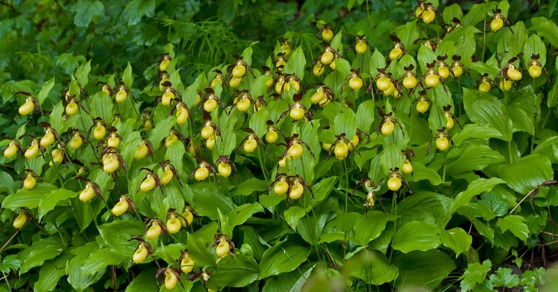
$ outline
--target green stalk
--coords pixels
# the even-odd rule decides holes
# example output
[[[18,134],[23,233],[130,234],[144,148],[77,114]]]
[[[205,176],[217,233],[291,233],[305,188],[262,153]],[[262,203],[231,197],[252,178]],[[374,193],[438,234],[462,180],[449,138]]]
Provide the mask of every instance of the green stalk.
[[[346,187],[345,194],[345,213],[348,213],[348,198],[349,194],[348,190],[349,188],[349,184],[348,169],[346,159],[344,159],[343,162],[345,173],[345,189]]]
[[[444,153],[444,158],[442,174],[442,181],[445,182],[446,172],[446,170],[447,154],[449,150],[446,150]]]
[[[509,119],[508,107],[509,97],[509,93],[510,92],[506,91],[504,93],[504,101],[505,117]],[[511,139],[509,143],[508,141],[508,162],[511,164],[513,162],[512,155],[512,143]]]
[[[348,212],[348,201],[349,191],[348,193],[349,184],[348,171],[346,159],[344,159],[343,162],[345,173],[345,209],[344,211],[346,215]],[[347,229],[345,226],[344,235],[344,239],[343,250],[344,258],[346,257],[347,247]]]
[[[392,208],[391,212],[394,216],[396,219],[398,211],[397,208],[397,193],[395,192],[393,192],[392,204]],[[388,259],[388,262],[391,263],[393,252],[393,248],[391,248],[390,251]],[[397,221],[394,221],[394,234],[396,233],[397,229]]]
[[[315,240],[313,245],[312,245],[315,250],[316,254],[318,257],[319,261],[323,261],[322,256],[319,249],[318,248],[318,244],[317,239],[313,239]],[[311,212],[315,222],[315,226],[319,225],[318,224],[317,218],[315,214],[313,206],[311,206]]]
[[[263,147],[258,147],[258,158],[262,172],[267,183],[268,182],[269,182],[267,174],[267,171],[264,165],[264,164],[261,152],[264,150],[260,149]]]
[[[481,62],[484,62],[484,58],[486,50],[486,40],[487,30],[486,32],[487,23],[486,14],[484,18],[484,23],[483,28],[484,26],[483,33],[483,51],[481,57]]]
[[[530,153],[532,153],[534,149],[535,140],[537,133],[537,127],[535,127],[534,130],[533,136],[531,136],[531,142],[530,149]],[[535,84],[534,79],[532,79],[532,86],[534,92]]]

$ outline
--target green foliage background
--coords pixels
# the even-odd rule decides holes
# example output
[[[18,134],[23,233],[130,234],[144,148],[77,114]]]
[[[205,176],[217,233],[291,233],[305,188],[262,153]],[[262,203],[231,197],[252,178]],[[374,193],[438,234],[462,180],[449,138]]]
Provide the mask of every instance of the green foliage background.
[[[491,290],[503,287],[535,291],[544,281],[543,260],[529,256],[544,253],[549,261],[555,260],[557,189],[554,185],[558,160],[558,92],[556,52],[558,41],[555,9],[557,1],[511,1],[456,4],[430,1],[438,11],[435,22],[427,25],[415,16],[416,1],[303,1],[208,1],[98,1],[0,1],[0,148],[2,152],[14,138],[27,150],[33,137],[41,138],[46,130],[38,124],[47,121],[60,136],[61,146],[71,138],[66,132],[72,127],[92,139],[78,150],[65,149],[66,161],[52,164],[54,145],[47,147],[37,158],[27,159],[20,152],[16,158],[0,157],[0,243],[5,243],[0,254],[1,290],[87,290],[166,291],[156,280],[157,269],[179,268],[178,260],[185,249],[194,260],[196,269],[187,275],[181,272],[176,290],[233,289],[276,291],[312,290],[317,287],[363,291],[386,291],[407,286],[435,289]],[[384,96],[375,83],[383,67],[399,82],[411,63],[420,82],[428,71],[426,65],[441,55],[459,55],[467,73],[426,91],[431,109],[424,115],[415,110],[419,90],[401,89],[401,97]],[[204,93],[220,69],[229,82],[228,66],[237,60],[232,54],[241,55],[251,68],[238,88],[250,92],[253,104],[260,94],[267,105],[262,110],[243,113],[233,107],[236,89],[219,85],[213,88],[223,103],[209,116],[221,133],[211,151],[199,134],[205,122],[202,106],[196,106],[197,91]],[[140,242],[130,238],[145,235],[147,217],[166,221],[171,209],[181,212],[190,203],[201,219],[178,233],[148,241],[154,251],[141,265],[130,261]],[[296,102],[294,85],[275,96],[261,67],[266,65],[277,78],[276,60],[283,38],[291,42],[284,73],[299,76],[303,93],[301,102],[314,116],[295,122],[288,112]],[[289,159],[285,169],[277,165],[288,147],[265,142],[252,154],[242,150],[247,126],[263,141],[269,119],[288,137],[298,134],[304,144],[302,157]],[[96,117],[115,127],[122,140],[118,152],[123,162],[115,176],[105,173],[99,163],[104,153],[90,134]],[[187,124],[177,125],[174,109],[161,103],[159,64],[163,52],[173,56],[168,71],[172,87],[191,112]],[[336,32],[330,46],[337,51],[336,68],[316,77],[311,70],[324,51],[320,30],[326,22]],[[301,199],[289,201],[273,192],[277,173],[300,177],[308,184]],[[161,177],[162,167],[157,163],[168,160],[178,170],[179,179],[148,192],[137,191],[150,169]],[[229,178],[216,174],[201,182],[191,177],[204,160],[217,169],[219,155],[228,156],[237,168]],[[322,148],[324,144],[336,144],[336,136],[352,137],[360,131],[359,143],[342,162]],[[436,133],[446,125],[444,106],[461,124],[443,131],[453,141],[448,151],[436,151]],[[524,75],[507,93],[497,89],[508,61],[520,69]],[[221,259],[215,255],[214,235],[225,234],[236,244],[235,253]],[[322,108],[309,102],[321,82],[333,91],[333,102]],[[110,211],[123,193],[128,195],[138,211],[115,217]],[[101,196],[84,203],[78,197],[86,183],[76,176],[80,175],[98,184]],[[22,90],[36,97],[43,111],[22,117],[17,110],[27,99]],[[98,81],[116,89],[122,81],[130,97],[123,103],[114,102],[114,94],[104,94]],[[408,53],[400,59],[385,63],[393,46],[390,36],[396,34]],[[498,32],[491,32],[489,24],[496,8],[511,22]],[[528,70],[532,55],[537,53],[546,72],[538,78],[530,78]],[[65,90],[83,105],[72,118],[65,114]],[[377,107],[398,121],[391,136],[379,133],[384,121]],[[154,155],[137,160],[133,154],[143,138],[153,145]],[[354,52],[355,36],[363,34],[372,49],[361,55]],[[349,88],[351,69],[357,69],[366,85],[358,91]],[[27,168],[36,173],[38,182],[32,191],[21,187]],[[11,224],[22,209],[33,219],[18,231]],[[496,86],[486,93],[478,90],[481,76],[486,73]],[[163,143],[172,128],[185,139],[166,147]],[[403,189],[393,192],[386,185],[393,175],[403,179]],[[413,174],[399,172],[406,157],[413,161]],[[434,53],[422,44],[426,39],[439,42]],[[188,279],[199,270],[210,278]],[[370,178],[375,185],[362,186],[360,178]],[[373,194],[375,204],[365,207],[368,194]],[[89,169],[80,174],[77,160]],[[155,128],[143,128],[148,119]],[[411,149],[415,157],[400,154]],[[198,149],[192,156],[189,145]]]

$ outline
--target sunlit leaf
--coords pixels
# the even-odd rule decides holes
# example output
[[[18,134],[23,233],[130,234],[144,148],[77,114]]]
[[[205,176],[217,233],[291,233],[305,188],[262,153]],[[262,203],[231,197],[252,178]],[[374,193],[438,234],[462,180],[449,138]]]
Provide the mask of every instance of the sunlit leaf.
[[[385,255],[377,251],[373,250],[364,249],[357,253],[347,260],[346,269],[355,277],[361,279],[366,283],[370,285],[379,285],[393,281],[399,275],[397,267],[389,262]]]
[[[529,155],[510,165],[503,165],[498,168],[498,172],[502,179],[506,180],[511,188],[521,194],[526,194],[544,181],[553,179],[553,171],[549,159],[546,157],[538,155]]]
[[[438,250],[429,250],[427,251],[415,251],[408,253],[400,253],[395,255],[392,261],[399,270],[399,276],[396,281],[396,286],[401,287],[407,286],[422,287],[429,289],[433,289],[439,285],[456,267],[455,263],[451,259],[447,254]]]
[[[499,184],[505,183],[505,181],[499,178],[492,178],[488,179],[480,178],[469,184],[466,190],[461,192],[456,196],[451,209],[451,213],[453,213],[460,207],[468,204],[473,197],[483,192],[489,191],[495,186]]]
[[[511,121],[504,113],[504,106],[501,101],[492,96],[491,94],[469,89],[464,89],[464,106],[470,119],[474,122],[492,127],[500,132],[504,141],[510,141],[512,136],[512,125]]]
[[[23,274],[27,272],[33,268],[41,265],[47,260],[53,259],[61,253],[63,249],[63,244],[53,237],[49,237],[51,238],[46,238],[35,241],[31,246],[25,249],[19,253],[19,258],[22,263],[19,273]]]
[[[461,254],[467,252],[471,246],[472,242],[472,236],[470,235],[464,230],[461,228],[457,227],[449,230],[443,230],[440,232],[440,236],[443,245],[453,250],[457,258]]]
[[[497,224],[503,232],[508,230],[521,240],[526,240],[529,235],[529,229],[525,222],[525,218],[521,216],[517,215],[509,215],[502,218],[499,218]]]
[[[291,271],[295,269],[306,260],[310,252],[309,248],[289,242],[281,242],[266,250],[260,263],[260,273],[259,277],[261,280],[270,276],[274,276]]]
[[[49,94],[53,87],[55,83],[55,79],[53,76],[53,78],[44,83],[38,95],[37,94],[37,99],[39,102],[39,104],[41,104],[47,99]]]
[[[75,197],[79,194],[76,192],[64,189],[58,189],[44,195],[41,199],[39,203],[39,222],[46,213],[54,209],[57,204],[61,201],[71,198]]]
[[[437,226],[433,224],[415,221],[406,224],[400,227],[395,234],[392,243],[392,247],[396,250],[398,250],[404,253],[408,253],[414,251],[425,251],[437,248],[441,243]]]

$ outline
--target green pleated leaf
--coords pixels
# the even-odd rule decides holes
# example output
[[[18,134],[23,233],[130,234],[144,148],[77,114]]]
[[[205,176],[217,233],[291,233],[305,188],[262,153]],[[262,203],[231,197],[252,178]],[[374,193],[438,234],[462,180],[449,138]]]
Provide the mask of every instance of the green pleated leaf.
[[[482,32],[473,26],[462,26],[458,27],[444,37],[444,41],[455,41],[456,47],[456,54],[462,57],[462,60],[465,62],[474,55],[476,48],[476,44],[475,35]]]
[[[257,77],[254,81],[250,83],[250,95],[251,93],[253,99],[255,99],[260,96],[264,94],[268,88],[267,83],[270,79],[274,79],[272,75],[262,75]]]
[[[435,193],[422,191],[406,198],[399,203],[398,210],[399,220],[398,224],[404,225],[413,221],[419,221],[425,223],[434,224],[442,228],[446,226],[451,217],[450,209],[453,202],[451,198]]]
[[[0,171],[0,193],[12,193],[16,192],[16,187],[13,179],[8,173],[4,171]]]
[[[513,128],[514,132],[521,131],[534,135],[535,127],[535,117],[537,114],[538,109],[534,106],[536,105],[538,99],[531,84],[520,89],[518,93],[512,102],[507,106],[508,113],[513,124]]]
[[[369,133],[371,130],[371,126],[374,121],[375,105],[375,100],[368,100],[361,103],[358,107],[356,114],[356,127],[362,131]]]
[[[413,44],[415,40],[419,38],[419,32],[416,19],[412,21],[408,21],[404,26],[397,27],[396,30],[397,35],[401,41],[401,42],[405,48],[410,48]]]
[[[298,78],[302,79],[304,78],[304,74],[306,62],[306,58],[303,51],[302,47],[298,47],[288,58],[288,61],[283,71],[285,73],[291,74],[295,74]]]
[[[180,69],[169,69],[173,66],[175,66],[174,62],[176,61],[174,60],[169,64],[169,68],[166,71],[173,70],[169,78],[169,80],[174,88],[176,89],[178,93],[183,94],[185,94],[184,84],[183,83],[180,76]]]
[[[330,45],[338,54],[343,55],[342,33],[342,31],[337,32],[331,41]]]
[[[558,163],[557,157],[556,157],[554,148],[558,145],[558,136],[552,136],[547,138],[543,141],[537,145],[533,152],[533,154],[539,154],[548,158],[551,162],[552,163]]]
[[[298,269],[289,273],[283,273],[276,277],[271,277],[266,280],[262,292],[291,292],[302,291],[301,286],[308,282],[308,280],[311,276],[311,274],[314,269],[315,265],[303,265]]]
[[[462,19],[463,17],[463,12],[461,8],[458,4],[454,4],[449,6],[444,9],[443,14],[444,23],[451,23],[453,19],[453,18]]]
[[[469,117],[473,122],[489,126],[499,131],[503,140],[509,142],[512,137],[512,125],[511,121],[504,113],[504,106],[500,100],[488,93],[486,93],[475,90],[464,88],[464,107]]]
[[[22,264],[20,269],[18,271],[20,275],[26,273],[31,269],[35,267],[41,266],[46,260],[52,259],[56,257],[63,251],[64,247],[55,237],[49,237],[51,238],[46,238],[35,241],[32,245],[21,251],[18,256]]]
[[[79,66],[76,70],[75,76],[77,80],[81,87],[85,87],[88,83],[88,76],[91,70],[91,60],[89,60],[89,61]],[[94,1],[96,2],[102,5],[99,1]]]
[[[124,261],[129,261],[130,257],[122,257],[117,255],[112,252],[107,248],[103,248],[95,251],[91,253],[89,257],[83,262],[83,266],[81,268],[81,272],[86,275],[94,274],[104,270],[110,265],[118,265]]]
[[[465,14],[461,20],[464,26],[465,25],[472,25],[474,26],[485,19],[486,15],[486,13],[490,12],[487,7],[486,3],[480,3],[478,4],[474,4],[466,15]]]
[[[154,149],[158,149],[161,144],[161,140],[162,141],[169,135],[170,131],[175,124],[176,123],[176,119],[174,116],[170,116],[155,124],[155,128],[152,129],[148,138],[152,145]]]
[[[305,262],[310,252],[310,248],[289,242],[281,242],[266,250],[260,263],[260,273],[259,278],[264,279],[270,276],[276,276],[282,273],[286,273],[292,271]]]
[[[138,245],[138,241],[130,241],[131,237],[139,236],[143,234],[145,230],[145,226],[142,222],[134,220],[119,220],[104,224],[98,227],[99,232],[103,240],[110,250],[112,252],[119,256],[131,258]]]
[[[408,180],[417,182],[423,180],[427,180],[433,185],[439,185],[443,183],[443,182],[439,174],[433,169],[429,167],[424,166],[423,164],[417,161],[413,161],[415,162],[412,162],[413,168],[413,176]]]
[[[356,223],[357,219],[361,218],[362,214],[355,212],[343,213],[345,212],[336,212],[334,218],[326,223],[322,231],[322,234],[319,243],[327,242],[328,243],[335,241],[345,240],[346,236],[346,232],[350,231]]]
[[[260,272],[258,263],[252,258],[250,258],[242,254],[238,254],[235,256],[227,256],[219,261],[217,268],[211,276],[210,280],[208,282],[208,286],[212,286],[216,287],[220,290],[225,287],[245,287],[257,280]]]
[[[286,195],[281,195],[281,196],[274,194],[270,195],[260,195],[259,197],[259,201],[262,205],[265,208],[272,212],[278,204],[285,200],[286,200]]]
[[[533,17],[531,20],[533,26],[530,27],[530,29],[535,30],[539,36],[543,37],[555,47],[558,47],[558,27],[555,22],[543,17]]]
[[[75,255],[70,262],[66,265],[66,272],[68,275],[67,281],[71,284],[73,288],[79,291],[83,291],[94,283],[98,281],[105,271],[93,274],[85,274],[81,269],[85,261],[89,259],[90,255],[99,249],[99,248],[96,242],[89,242],[76,248],[70,251]]]
[[[55,208],[57,204],[61,201],[76,197],[79,194],[76,192],[64,189],[58,189],[44,195],[41,199],[39,203],[38,209],[39,213],[39,220],[40,222],[44,215]]]
[[[412,251],[425,251],[437,248],[441,243],[441,241],[435,224],[414,221],[406,224],[397,229],[392,242],[393,249],[398,250],[404,253],[408,253]]]
[[[252,62],[252,56],[253,52],[252,45],[256,44],[258,42],[254,42],[248,47],[244,49],[242,54],[240,55],[242,56],[244,61],[249,65],[247,66],[251,66]]]
[[[539,61],[542,67],[544,67],[546,63],[546,46],[538,35],[532,34],[528,39],[524,47],[523,52],[523,58],[524,64],[529,64],[533,55],[539,55]]]
[[[80,97],[81,95],[81,89],[75,77],[72,74],[69,88],[69,95],[72,96]],[[75,70],[76,67],[77,69],[77,63],[76,61],[75,68],[71,71]],[[85,61],[85,57],[84,59],[83,56],[79,56],[83,58],[83,61]]]
[[[451,208],[451,212],[452,214],[460,207],[468,204],[473,197],[483,192],[487,192],[491,190],[495,186],[499,184],[505,183],[505,181],[499,178],[494,177],[489,179],[480,178],[470,183],[465,191],[460,192],[456,197]]]
[[[457,227],[449,230],[443,230],[440,232],[440,236],[443,245],[451,249],[455,252],[456,258],[461,254],[467,252],[471,246],[472,242],[472,236],[470,235],[464,230],[461,228]]]
[[[297,226],[300,219],[306,215],[306,212],[302,207],[298,206],[292,206],[284,212],[284,216],[285,220],[293,230],[296,230],[296,226]]]
[[[202,216],[206,216],[213,220],[217,220],[219,216],[217,210],[221,210],[225,214],[234,209],[234,205],[230,198],[222,195],[216,190],[216,186],[211,183],[198,183],[191,186],[194,196],[194,201],[193,205],[196,211]]]
[[[317,204],[325,199],[326,199],[333,189],[334,186],[337,181],[338,176],[331,176],[329,177],[321,180],[317,183],[312,186],[313,191],[315,197],[311,200],[312,206],[316,206]],[[312,207],[307,207],[306,209],[308,212],[311,208]]]
[[[348,259],[345,268],[352,276],[362,280],[369,285],[379,285],[390,282],[397,278],[399,274],[396,266],[390,263],[384,254],[376,250],[363,249]]]
[[[121,154],[123,159],[128,169],[129,172],[131,167],[134,160],[134,154],[138,145],[140,144],[141,140],[141,135],[139,131],[134,131],[127,135],[126,134],[126,138],[121,142]],[[179,147],[174,144],[182,144],[180,143],[173,143],[172,147],[173,145],[175,150]],[[134,192],[138,189],[132,190],[130,188],[130,192]],[[176,167],[178,165],[172,164]],[[129,188],[131,185],[129,183]],[[156,145],[151,145],[154,146]]]
[[[548,18],[552,17],[554,11],[556,6],[558,3],[558,1],[556,0],[550,0],[549,5],[548,14],[549,12]]]
[[[157,269],[153,268],[152,269],[144,270],[132,280],[126,288],[124,292],[138,292],[159,291],[159,288],[156,277],[153,276],[157,273]]]
[[[193,104],[196,102],[197,98],[197,91],[202,89],[204,89],[199,87],[205,86],[206,80],[206,76],[202,72],[190,86],[188,86],[183,97],[183,99],[186,104],[189,108],[192,108]]]
[[[498,41],[497,50],[500,54],[504,53],[508,53],[512,56],[516,56],[523,51],[526,40],[527,42],[528,33],[527,29],[522,21],[519,21],[512,26],[511,25],[512,30],[507,29],[503,30]]]
[[[85,204],[78,199],[79,198],[76,198],[72,199],[72,205],[76,212],[75,216],[76,220],[81,232],[85,230],[93,220],[93,217],[97,215],[93,211],[90,204]]]
[[[374,50],[374,52],[371,57],[370,62],[370,70],[371,68],[370,74],[371,76],[375,76],[379,73],[377,69],[385,68],[386,66],[385,58],[380,51],[376,50]]]
[[[297,231],[300,236],[307,242],[312,245],[317,245],[320,240],[322,232],[325,222],[319,221],[319,219],[324,217],[317,218],[316,216],[307,216],[299,220],[297,227]]]
[[[90,106],[91,110],[91,116],[94,118],[100,117],[103,121],[108,122],[112,121],[114,113],[114,106],[112,98],[105,93],[100,91],[90,98],[91,104]]]
[[[259,179],[255,178],[251,178],[246,180],[239,184],[230,191],[230,195],[231,197],[238,196],[246,196],[250,195],[255,192],[264,192],[269,188],[268,183],[264,180]]]
[[[557,76],[554,81],[554,84],[552,88],[548,94],[547,105],[550,109],[551,108],[555,107],[558,103],[558,76]]]
[[[344,133],[348,140],[356,134],[356,116],[354,112],[349,108],[345,108],[342,112],[337,114],[334,120],[335,134],[339,135]]]
[[[366,246],[370,241],[375,239],[379,237],[382,233],[386,227],[388,220],[387,216],[383,212],[377,211],[371,211],[356,220],[352,228],[354,233],[353,240],[356,244],[362,246]]]
[[[41,267],[39,271],[39,279],[34,284],[34,291],[40,292],[47,291],[54,291],[61,277],[65,275],[66,273],[65,269],[61,268],[65,266],[67,262],[73,258],[73,255],[70,253],[64,253],[59,257],[53,260],[45,262]]]
[[[503,165],[498,168],[498,173],[500,177],[508,182],[508,184],[512,189],[521,194],[526,194],[543,182],[554,178],[554,173],[550,161],[547,157],[534,154],[535,155],[529,155],[510,165]]]
[[[395,283],[396,287],[402,287],[406,286],[415,287],[423,287],[427,289],[434,289],[439,286],[442,281],[456,268],[456,265],[448,255],[438,250],[424,251],[426,252],[416,251],[407,254],[399,253],[393,257],[392,262],[398,267],[400,276],[397,279]]]
[[[205,224],[199,229],[195,232],[194,232],[192,236],[198,239],[198,240],[207,244],[213,244],[214,242],[214,236],[217,232],[218,234],[219,225],[217,221],[212,221],[206,224]]]
[[[486,125],[476,124],[468,124],[464,126],[463,130],[452,137],[452,142],[453,140],[455,146],[461,145],[461,143],[470,139],[478,139],[489,140],[490,138],[494,138],[503,139],[503,135],[496,129]]]
[[[128,62],[127,66],[124,71],[122,75],[122,80],[128,89],[132,89],[133,82],[132,69],[130,62]],[[134,2],[133,0],[132,2]]]
[[[267,108],[265,108],[253,113],[250,117],[249,124],[249,128],[253,130],[256,135],[263,138],[265,134],[266,134],[268,130],[267,121],[269,118],[269,114]]]
[[[42,105],[45,100],[47,99],[49,94],[55,83],[55,78],[53,77],[42,85],[42,87],[38,95],[37,94],[37,99],[40,105]]]
[[[159,209],[153,211],[158,211],[159,218],[165,218],[167,214],[169,209],[183,210],[185,205],[185,199],[179,186],[175,184],[171,184],[166,187],[165,193],[166,191],[166,196],[163,200],[161,205]]]
[[[478,61],[471,63],[468,67],[469,69],[477,72],[482,75],[483,74],[487,73],[491,79],[497,76],[501,69],[497,67],[483,62]]]
[[[175,264],[177,260],[181,255],[183,250],[186,249],[186,245],[181,243],[172,243],[174,244],[163,245],[159,246],[159,248],[152,254],[156,257],[161,259],[165,261],[170,265],[171,265]]]
[[[217,161],[216,152],[220,155],[230,155],[235,148],[237,147],[236,136],[234,132],[234,126],[237,120],[237,116],[233,115],[229,116],[222,114],[218,121],[217,125],[220,129],[221,137],[216,139],[215,146],[214,157]]]
[[[200,240],[196,234],[192,235],[189,234],[187,244],[187,248],[191,257],[195,261],[196,265],[203,266],[215,266],[216,262],[215,256],[209,252],[209,248],[210,250],[210,245]]]
[[[256,202],[251,204],[246,204],[236,207],[231,211],[227,214],[228,220],[228,225],[222,224],[221,228],[222,233],[224,233],[232,237],[233,233],[233,229],[237,226],[242,224],[252,217],[254,214],[259,213],[264,211],[264,210],[261,204]]]
[[[380,154],[380,163],[384,172],[387,173],[396,168],[400,168],[404,162],[404,158],[400,148],[393,144],[388,144],[383,150]]]
[[[497,151],[493,150],[487,145],[472,145],[465,148],[465,150],[459,155],[457,159],[447,164],[446,169],[448,173],[455,174],[471,171],[478,170],[482,170],[486,167],[490,165],[500,163],[505,161],[504,157]]]
[[[337,73],[342,77],[343,77],[343,81],[351,72],[351,66],[349,62],[345,59],[341,58],[337,58],[332,62],[335,62],[336,70]]]
[[[2,203],[2,208],[10,209],[14,211],[19,208],[26,208],[30,209],[37,208],[41,199],[44,195],[53,191],[57,189],[57,187],[51,184],[45,183],[37,183],[33,190],[28,190],[23,188],[19,190],[14,194],[7,196]]]
[[[426,72],[427,68],[426,69],[426,64],[428,64],[432,62],[437,60],[437,55],[430,49],[423,45],[422,44],[418,51],[417,58],[417,62],[420,66],[420,68],[422,72]]]
[[[240,226],[238,229],[243,235],[242,239],[243,245],[247,244],[250,248],[254,258],[259,262],[268,246],[262,238],[261,240],[260,234],[253,227],[249,226]]]
[[[49,122],[52,128],[58,132],[56,133],[62,133],[64,121],[62,119],[64,112],[64,107],[62,101],[58,102],[53,108],[51,113],[49,116]]]
[[[185,147],[183,143],[173,143],[168,147],[164,158],[170,160],[170,162],[174,167],[179,174],[182,173],[183,169],[183,158],[186,151],[185,152]]]

